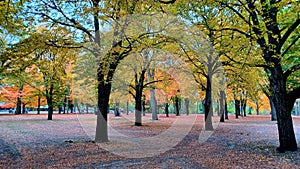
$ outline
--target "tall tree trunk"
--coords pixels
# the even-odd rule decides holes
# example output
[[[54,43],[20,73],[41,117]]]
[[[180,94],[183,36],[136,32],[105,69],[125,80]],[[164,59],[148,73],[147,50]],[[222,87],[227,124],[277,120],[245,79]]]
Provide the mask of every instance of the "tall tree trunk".
[[[66,113],[69,114],[69,105],[70,103],[68,97],[66,100]]]
[[[222,90],[220,92],[220,101],[219,102],[220,104],[219,109],[220,107],[219,113],[220,111],[220,122],[225,122],[224,114],[225,106],[225,92],[226,91]]]
[[[74,105],[70,99],[69,101],[70,110],[71,112],[69,113],[73,113],[74,111]]]
[[[289,151],[293,151],[297,150],[297,144],[294,131],[292,118],[291,113],[295,101],[296,100],[289,97],[288,96],[286,89],[286,84],[284,78],[282,69],[280,65],[275,65],[271,70],[270,83],[270,87],[272,95],[272,100],[274,103],[275,108],[277,115],[277,119],[279,138],[280,145],[278,149],[278,151],[282,152]]]
[[[182,102],[181,110],[182,114],[190,115],[189,114],[189,99],[188,98],[184,98]]]
[[[179,117],[180,113],[179,103],[180,105],[179,101],[179,97],[176,95],[174,99],[175,103],[174,102],[175,113],[177,117],[178,115]]]
[[[255,103],[256,105],[256,115],[259,115],[259,110],[260,106],[258,102],[258,101],[257,99]]]
[[[189,99],[187,98],[185,98],[185,107],[186,111],[185,111],[188,116],[189,114]]]
[[[246,108],[247,102],[247,98],[243,98],[245,99],[242,99],[241,104],[241,108],[243,116],[246,117]]]
[[[86,114],[90,113],[89,112],[89,106],[90,105],[86,104]]]
[[[81,114],[81,110],[78,102],[78,101],[75,102],[75,106],[79,114]]]
[[[126,106],[126,113],[128,116],[129,112],[129,101],[127,99]]]
[[[141,97],[143,97],[143,92],[144,82],[146,70],[144,69],[143,69],[140,75],[140,77],[138,77],[138,73],[135,73],[135,106],[135,126],[142,126],[142,113],[144,105],[143,100],[145,100]]]
[[[145,101],[145,96],[142,96],[142,112],[143,116],[146,116]]]
[[[140,92],[136,92],[135,103],[135,126],[142,126],[142,94]]]
[[[154,84],[151,84],[150,87],[150,102],[151,106],[152,120],[158,120],[157,109],[158,111],[157,105],[157,101],[155,95],[155,88]],[[148,70],[148,74],[150,82],[153,82],[154,81],[154,77],[155,69],[153,68],[149,68]]]
[[[54,89],[53,84],[50,84],[50,88],[48,89],[46,89],[46,96],[48,107],[48,116],[47,120],[52,120],[53,110],[53,87]]]
[[[238,117],[240,114],[240,100],[236,99],[234,100],[235,102],[235,114],[237,120],[238,118]]]
[[[167,101],[165,104],[165,111],[166,117],[169,117],[169,105]]]
[[[212,112],[213,114],[212,109],[212,82],[211,84],[212,75],[208,75],[206,85],[206,92],[204,104],[205,120],[205,130],[213,130],[212,119]],[[208,70],[210,67],[211,66],[208,66]],[[208,72],[211,72],[209,69]]]
[[[229,120],[228,114],[227,101],[226,96],[226,92],[224,92],[224,105],[225,103],[224,107],[225,111],[224,109],[225,113],[225,119],[228,120]]]
[[[63,114],[67,113],[66,112],[67,98],[65,96],[63,103]]]
[[[61,114],[62,110],[62,107],[60,105],[58,108],[58,114]]]
[[[157,109],[158,109],[157,106],[157,101],[155,95],[155,91],[154,87],[150,89],[150,100],[151,108],[152,116],[152,120],[158,120]]]
[[[115,102],[114,105],[114,115],[116,116],[120,116],[119,107],[119,102]]]
[[[21,85],[18,92],[17,102],[16,109],[16,114],[21,114],[22,108],[22,99],[23,85]]]
[[[41,100],[41,96],[39,94],[38,99],[37,112],[37,114],[40,114],[40,110]]]
[[[107,115],[109,112],[109,100],[111,89],[111,82],[105,82],[104,80],[104,76],[98,68],[98,88],[97,86],[98,92],[98,105],[97,120],[96,133],[95,138],[95,142],[107,142],[108,140]]]

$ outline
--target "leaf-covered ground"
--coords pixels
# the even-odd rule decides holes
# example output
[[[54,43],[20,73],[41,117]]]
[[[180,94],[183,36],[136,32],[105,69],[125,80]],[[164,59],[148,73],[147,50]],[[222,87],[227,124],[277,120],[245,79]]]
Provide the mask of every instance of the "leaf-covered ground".
[[[178,118],[197,118],[190,132],[177,144],[167,151],[155,155],[151,157],[131,158],[113,153],[103,148],[103,144],[99,145],[95,143],[91,140],[92,135],[89,129],[93,128],[94,122],[89,123],[86,119],[93,119],[96,115],[82,115],[70,114],[66,115],[54,115],[52,122],[47,120],[46,115],[0,115],[0,168],[173,168],[252,168],[300,168],[300,151],[281,153],[275,152],[278,145],[277,127],[275,122],[271,122],[269,117],[263,116],[250,116],[237,119],[230,117],[229,121],[215,125],[216,129],[210,137],[204,142],[199,141],[199,134],[201,133],[203,124],[203,116],[183,115],[179,117],[172,116],[167,118],[160,114],[160,120],[156,121],[150,121],[151,115],[143,116],[144,126],[140,127],[134,126],[132,120],[134,115],[122,115],[122,117],[114,117],[110,115],[109,120],[109,125],[119,132],[125,135],[129,138],[149,138],[161,135],[173,125]],[[294,124],[298,145],[300,145],[300,117],[294,117]],[[165,143],[163,139],[162,141],[155,144],[163,147]],[[146,148],[140,151],[148,152]],[[109,144],[115,144],[112,140]]]

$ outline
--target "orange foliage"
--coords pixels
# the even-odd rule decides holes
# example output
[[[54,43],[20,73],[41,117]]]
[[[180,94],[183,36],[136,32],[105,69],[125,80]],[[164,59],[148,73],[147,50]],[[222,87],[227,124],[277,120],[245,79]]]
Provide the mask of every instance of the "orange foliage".
[[[6,104],[10,105],[10,107],[16,107],[17,99],[20,94],[19,93],[19,87],[15,86],[6,86],[2,88],[0,88],[1,98]],[[22,104],[26,104],[26,107],[37,107],[37,104],[38,96],[35,95],[36,91],[37,93],[36,89],[33,88],[28,85],[25,85],[21,93],[22,99]],[[41,101],[41,105],[46,105],[46,101],[45,98],[42,98]]]

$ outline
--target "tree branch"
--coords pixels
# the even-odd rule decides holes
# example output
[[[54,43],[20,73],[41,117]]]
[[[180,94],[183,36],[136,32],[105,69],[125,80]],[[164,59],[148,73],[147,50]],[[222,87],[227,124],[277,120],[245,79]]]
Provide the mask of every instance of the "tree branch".
[[[288,93],[288,97],[289,99],[294,101],[298,98],[300,98],[300,86],[296,88]],[[293,101],[292,105],[294,103]]]
[[[280,40],[279,47],[280,49],[283,45],[293,32],[300,24],[300,18],[298,18],[288,29]]]
[[[172,4],[176,2],[176,0],[166,0],[168,1],[163,0],[159,0],[160,3],[165,4]]]
[[[292,42],[285,50],[282,54],[281,56],[283,57],[295,43],[300,39],[300,35],[298,35]]]
[[[295,65],[290,68],[284,72],[284,78],[287,79],[289,75],[296,71],[300,69],[300,64],[296,65]]]
[[[231,10],[240,17],[243,21],[249,25],[251,25],[245,17],[236,9],[232,6],[229,5],[229,4],[222,1],[218,3],[220,3],[220,4],[230,9]]]
[[[224,31],[228,30],[232,31],[237,32],[247,37],[248,38],[252,38],[253,39],[255,38],[251,35],[243,31],[236,28],[224,28],[220,29],[216,30],[218,29],[211,29],[214,31]]]

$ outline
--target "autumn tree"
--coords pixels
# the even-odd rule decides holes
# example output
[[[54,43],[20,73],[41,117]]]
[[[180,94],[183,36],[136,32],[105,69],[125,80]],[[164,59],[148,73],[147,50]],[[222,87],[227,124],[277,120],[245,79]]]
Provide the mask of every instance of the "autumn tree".
[[[227,11],[234,14],[235,22],[221,29],[222,30],[233,30],[241,35],[253,40],[261,52],[261,56],[264,61],[264,65],[256,65],[263,67],[268,75],[270,84],[269,88],[270,90],[277,114],[279,138],[280,145],[278,149],[281,153],[288,150],[295,151],[297,147],[291,114],[294,103],[299,94],[300,87],[296,85],[286,86],[289,84],[289,80],[299,69],[299,62],[288,63],[285,61],[296,57],[298,55],[293,51],[299,44],[299,29],[300,19],[298,14],[299,12],[296,1],[289,2],[284,0],[277,1],[273,0],[267,1],[262,1],[220,1],[219,4]]]

